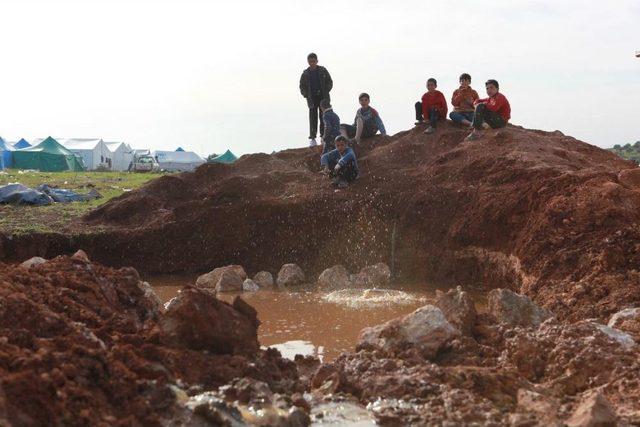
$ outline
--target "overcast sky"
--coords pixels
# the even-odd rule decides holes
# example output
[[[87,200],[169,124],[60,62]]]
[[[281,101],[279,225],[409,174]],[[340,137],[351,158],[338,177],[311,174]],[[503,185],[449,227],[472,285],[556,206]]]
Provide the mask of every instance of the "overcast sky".
[[[353,121],[359,92],[368,91],[390,134],[410,128],[414,120],[413,104],[422,95],[427,77],[435,77],[448,100],[462,71],[472,74],[472,85],[484,96],[484,80],[495,77],[512,105],[512,123],[531,128],[557,130],[603,147],[640,140],[640,59],[633,55],[640,47],[640,0],[614,0],[607,2],[525,0],[391,1],[384,0],[156,1],[56,1],[6,0],[0,3],[1,62],[0,75],[0,135],[10,140],[22,137],[90,137],[127,141],[136,148],[173,149],[180,145],[204,155],[229,149],[239,154],[306,146],[308,130],[307,107],[297,88],[309,52],[315,51],[334,79],[333,104],[343,123]]]

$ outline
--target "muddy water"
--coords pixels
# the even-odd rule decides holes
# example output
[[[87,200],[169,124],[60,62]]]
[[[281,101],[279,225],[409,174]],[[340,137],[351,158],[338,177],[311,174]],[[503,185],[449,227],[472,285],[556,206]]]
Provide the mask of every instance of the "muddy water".
[[[350,290],[324,293],[313,290],[264,290],[242,293],[242,297],[257,310],[261,324],[259,330],[259,341],[264,346],[278,348],[285,357],[292,358],[297,354],[318,356],[325,361],[332,360],[344,351],[353,351],[359,331],[365,327],[379,324],[408,313],[425,304],[435,295],[435,287],[430,285],[395,287],[391,290]],[[148,279],[164,304],[175,296],[185,283],[194,283],[195,277],[162,276]],[[221,299],[231,302],[235,294],[218,294]]]

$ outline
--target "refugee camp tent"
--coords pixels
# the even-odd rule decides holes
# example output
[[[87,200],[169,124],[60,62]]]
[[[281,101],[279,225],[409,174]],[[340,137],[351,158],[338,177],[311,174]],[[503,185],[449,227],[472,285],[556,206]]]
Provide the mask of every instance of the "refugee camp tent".
[[[134,157],[134,150],[127,144],[123,142],[105,142],[105,143],[111,152],[113,161],[112,164],[112,170],[119,171],[125,171],[129,170],[129,167],[133,161]]]
[[[237,157],[229,150],[226,151],[226,152],[212,159],[211,162],[222,163],[234,163],[237,159]]]
[[[152,154],[156,159],[161,169],[168,171],[189,171],[194,169],[206,161],[194,152],[182,151],[183,152],[175,151],[156,151]]]
[[[48,137],[36,146],[14,151],[14,167],[20,169],[34,169],[42,171],[82,171],[84,168],[82,160],[51,137]]]
[[[13,145],[15,149],[22,149],[27,148],[32,146],[30,143],[23,138],[21,139]]]
[[[112,169],[112,153],[102,139],[90,138],[69,138],[67,139],[60,139],[59,142],[66,148],[83,159],[84,166],[89,170],[95,170],[101,168]]]
[[[2,138],[0,136],[0,170],[12,167],[13,165],[13,156],[14,148],[9,144]]]
[[[179,147],[174,151],[178,152],[182,152],[186,151],[181,147]]]

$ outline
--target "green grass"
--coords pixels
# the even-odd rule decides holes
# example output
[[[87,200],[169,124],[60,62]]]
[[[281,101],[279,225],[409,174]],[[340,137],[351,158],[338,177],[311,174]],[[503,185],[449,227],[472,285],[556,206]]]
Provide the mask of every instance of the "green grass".
[[[41,184],[48,184],[49,186],[73,190],[84,194],[94,188],[104,197],[86,202],[78,202],[63,204],[57,203],[47,206],[24,206],[0,205],[0,233],[6,233],[15,234],[41,232],[64,232],[67,226],[74,220],[111,199],[131,190],[138,188],[147,182],[162,175],[157,173],[99,172],[42,172],[10,170],[0,171],[0,186],[17,182],[29,187],[34,188]]]

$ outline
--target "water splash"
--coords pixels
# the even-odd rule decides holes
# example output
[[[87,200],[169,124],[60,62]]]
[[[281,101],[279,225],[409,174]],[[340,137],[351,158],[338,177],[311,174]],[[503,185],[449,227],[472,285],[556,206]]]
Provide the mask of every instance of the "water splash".
[[[356,309],[376,308],[382,306],[388,306],[409,305],[421,302],[425,302],[426,298],[409,293],[404,291],[388,289],[345,289],[332,292],[321,297],[326,302],[345,306],[349,308]]]

